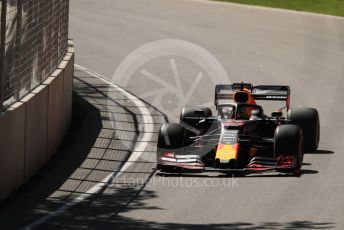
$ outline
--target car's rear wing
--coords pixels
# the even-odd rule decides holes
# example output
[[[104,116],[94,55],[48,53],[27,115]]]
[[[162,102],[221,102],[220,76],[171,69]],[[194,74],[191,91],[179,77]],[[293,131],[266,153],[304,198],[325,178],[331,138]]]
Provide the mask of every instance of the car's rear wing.
[[[220,100],[233,100],[235,92],[245,89],[248,89],[250,92],[252,97],[256,100],[280,101],[285,101],[287,109],[289,110],[290,104],[290,86],[270,85],[262,85],[254,86],[249,83],[234,83],[229,85],[222,84],[216,85],[215,90],[215,106],[219,105]]]

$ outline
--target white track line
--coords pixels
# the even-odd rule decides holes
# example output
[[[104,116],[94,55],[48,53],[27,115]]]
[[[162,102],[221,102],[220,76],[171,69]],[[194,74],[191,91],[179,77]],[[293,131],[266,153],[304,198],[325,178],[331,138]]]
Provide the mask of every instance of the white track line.
[[[140,139],[136,143],[134,149],[129,158],[119,171],[113,172],[107,176],[100,182],[91,188],[85,193],[75,198],[69,203],[66,204],[54,211],[48,213],[43,217],[37,220],[22,229],[28,230],[33,229],[55,217],[64,212],[75,205],[98,193],[115,178],[118,177],[125,171],[134,163],[138,160],[145,150],[148,145],[149,141],[151,141],[153,137],[154,126],[153,123],[153,119],[149,110],[146,106],[140,99],[116,85],[109,80],[97,73],[79,65],[75,64],[75,67],[99,79],[123,94],[136,105],[143,117],[143,134]]]

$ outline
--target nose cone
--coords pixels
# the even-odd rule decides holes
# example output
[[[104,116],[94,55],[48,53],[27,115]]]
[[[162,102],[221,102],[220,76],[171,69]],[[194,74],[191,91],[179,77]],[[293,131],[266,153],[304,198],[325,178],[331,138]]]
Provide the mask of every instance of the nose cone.
[[[215,159],[218,159],[220,163],[228,163],[232,160],[234,160],[236,161],[238,157],[238,154],[239,144],[232,144],[234,145],[228,144],[219,144],[217,148],[216,156]]]

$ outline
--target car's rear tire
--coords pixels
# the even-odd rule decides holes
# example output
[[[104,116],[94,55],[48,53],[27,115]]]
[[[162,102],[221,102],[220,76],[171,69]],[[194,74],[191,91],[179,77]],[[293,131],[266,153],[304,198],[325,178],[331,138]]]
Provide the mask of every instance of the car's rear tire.
[[[281,125],[276,128],[274,136],[274,153],[276,158],[280,156],[287,155],[291,155],[293,158],[292,166],[291,170],[286,170],[286,172],[292,172],[294,173],[299,172],[302,165],[303,157],[303,138],[302,131],[300,127],[295,125]]]
[[[184,107],[181,112],[180,117],[180,124],[184,126],[189,129],[192,128],[197,130],[201,128],[203,127],[199,127],[199,123],[202,119],[207,118],[212,116],[212,112],[210,108],[204,107],[198,107],[194,108]],[[203,115],[202,117],[200,114],[201,112]]]
[[[288,119],[292,122],[290,123],[296,125],[301,128],[303,132],[304,150],[308,152],[312,152],[316,150],[317,150],[319,144],[320,136],[320,123],[319,114],[317,110],[313,108],[298,108],[300,109],[295,109],[289,110],[288,115]]]

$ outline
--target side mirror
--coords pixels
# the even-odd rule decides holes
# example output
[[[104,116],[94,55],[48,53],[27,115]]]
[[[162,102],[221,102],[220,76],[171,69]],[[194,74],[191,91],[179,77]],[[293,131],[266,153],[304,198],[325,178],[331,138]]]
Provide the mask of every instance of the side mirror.
[[[284,114],[280,111],[275,111],[277,112],[273,112],[272,111],[271,116],[275,118],[282,117],[283,115]]]

